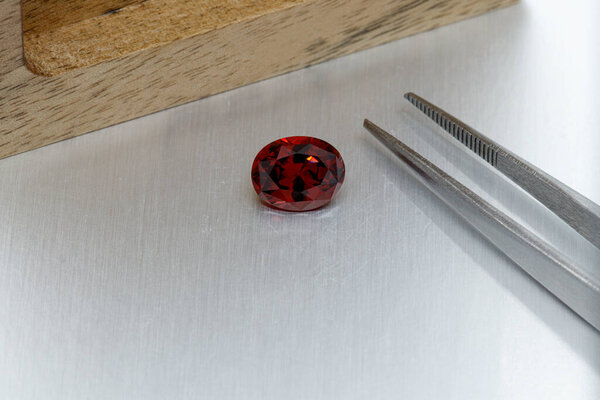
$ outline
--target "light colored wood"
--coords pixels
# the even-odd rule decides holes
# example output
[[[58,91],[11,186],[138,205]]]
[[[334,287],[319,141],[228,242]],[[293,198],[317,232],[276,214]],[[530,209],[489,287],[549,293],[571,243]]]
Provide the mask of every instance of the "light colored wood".
[[[79,2],[63,1],[49,8],[46,0],[24,0],[24,34],[23,38],[25,59],[28,66],[34,73],[47,76],[53,76],[77,68],[93,65],[120,57],[137,51],[161,46],[177,40],[187,38],[223,28],[229,25],[246,21],[307,2],[307,0],[159,0],[133,1],[110,0],[105,6],[105,11],[101,8],[76,7]],[[52,18],[40,18],[40,8],[45,11],[50,8]],[[63,15],[69,16],[66,21]]]
[[[132,50],[107,57],[102,48],[96,48],[100,58],[94,60],[95,54],[89,54],[74,62],[59,75],[50,77],[33,74],[26,66],[22,43],[21,7],[19,0],[0,0],[0,157],[11,155],[213,94],[303,67],[515,3],[516,0],[298,0],[270,2],[274,9],[231,9],[220,17],[206,16],[203,23],[207,28],[188,37],[184,34],[168,31],[165,40],[160,39],[161,28],[152,22],[145,26],[142,18],[137,20],[135,29],[155,34],[147,46],[140,47],[138,37]],[[80,29],[122,14],[134,18],[136,11],[144,8],[134,0],[125,3],[125,11],[108,14],[98,6],[76,16],[50,18],[52,28],[44,27],[44,23],[35,24],[35,19],[42,20],[39,10],[31,12],[36,17],[28,23],[28,31],[39,35],[70,27]],[[148,7],[166,1],[147,0]],[[74,46],[73,38],[62,42],[66,46]],[[115,34],[114,41],[123,43],[123,37]],[[179,0],[182,11],[187,0]],[[119,0],[110,0],[105,4],[116,4]],[[170,21],[161,16],[163,26]],[[191,22],[195,29],[203,25]],[[231,1],[241,4],[245,1]],[[130,34],[129,28],[122,28]]]
[[[130,5],[142,2],[144,0],[80,0],[76,1],[60,0],[22,0],[22,10],[23,28],[24,34],[31,31],[40,32],[47,31],[64,26],[74,24],[91,18],[98,17],[104,14],[108,14],[112,11],[118,10]]]

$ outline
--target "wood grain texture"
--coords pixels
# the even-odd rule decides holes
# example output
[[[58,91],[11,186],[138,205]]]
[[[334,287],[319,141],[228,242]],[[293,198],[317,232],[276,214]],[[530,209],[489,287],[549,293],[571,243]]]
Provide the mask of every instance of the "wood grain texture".
[[[34,74],[26,67],[22,44],[21,6],[19,0],[0,0],[0,157],[4,157],[207,96],[416,33],[450,23],[517,2],[513,0],[314,0],[292,2],[280,1],[276,11],[256,13],[250,18],[241,17],[225,24],[213,22],[213,29],[168,43],[121,55],[117,58],[86,67],[72,69],[60,75],[49,77]],[[98,18],[83,20],[84,24]]]
[[[264,1],[246,0],[181,0],[111,1],[105,5],[104,13],[102,8],[75,8],[71,2],[64,2],[52,9],[52,15],[69,15],[69,20],[50,18],[39,18],[39,12],[34,13],[36,22],[29,21],[33,4],[47,4],[43,0],[25,0],[24,6],[29,3],[27,11],[24,7],[23,20],[25,26],[23,39],[26,64],[34,73],[46,76],[53,76],[77,68],[93,65],[110,60],[138,51],[161,46],[180,39],[191,37],[255,18],[306,2],[306,0],[268,0]]]
[[[129,5],[142,2],[144,0],[82,0],[76,1],[54,0],[22,0],[23,31],[26,33],[31,31],[42,32],[77,23],[92,18],[101,16],[121,9]]]

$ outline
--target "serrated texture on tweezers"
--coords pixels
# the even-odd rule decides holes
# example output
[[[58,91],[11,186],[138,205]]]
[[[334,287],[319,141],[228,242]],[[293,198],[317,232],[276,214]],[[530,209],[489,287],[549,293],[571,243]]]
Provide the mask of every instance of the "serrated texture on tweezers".
[[[524,160],[469,126],[450,114],[417,95],[409,92],[404,95],[406,99],[456,139],[505,175],[552,211],[596,247],[600,249],[600,206],[538,168]]]

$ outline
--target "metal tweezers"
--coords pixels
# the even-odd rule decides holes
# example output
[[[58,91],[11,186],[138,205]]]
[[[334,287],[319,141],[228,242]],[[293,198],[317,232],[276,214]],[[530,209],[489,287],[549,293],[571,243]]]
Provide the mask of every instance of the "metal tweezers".
[[[600,331],[600,285],[598,281],[584,272],[558,250],[526,228],[484,200],[415,151],[369,120],[364,120],[364,127],[406,164],[410,167],[416,177],[438,197],[524,270],[591,325]],[[446,131],[534,197],[595,246],[600,248],[600,207],[564,184],[512,153],[451,115],[413,93],[407,93],[404,97]]]

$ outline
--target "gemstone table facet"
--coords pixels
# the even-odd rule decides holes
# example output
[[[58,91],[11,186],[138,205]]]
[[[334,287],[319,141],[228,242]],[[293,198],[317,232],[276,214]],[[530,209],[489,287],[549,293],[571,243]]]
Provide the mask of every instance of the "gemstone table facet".
[[[345,172],[344,162],[339,152],[330,144],[320,139],[303,136],[296,136],[279,139],[264,147],[257,155],[253,163],[251,176],[254,188],[260,199],[268,205],[285,211],[307,211],[317,209],[329,203],[343,183]]]

